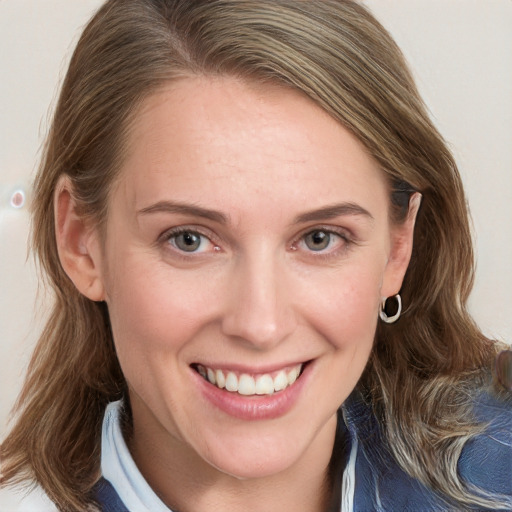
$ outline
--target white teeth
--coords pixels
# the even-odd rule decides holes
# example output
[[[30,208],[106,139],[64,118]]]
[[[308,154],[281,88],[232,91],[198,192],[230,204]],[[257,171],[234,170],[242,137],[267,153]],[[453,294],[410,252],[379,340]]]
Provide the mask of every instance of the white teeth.
[[[223,372],[221,370],[217,370],[215,373],[216,379],[216,385],[221,389],[223,389],[226,385],[226,379]]]
[[[269,395],[274,393],[275,389],[273,380],[271,376],[267,374],[264,374],[257,378],[256,383],[256,395]]]
[[[283,390],[287,387],[288,383],[288,380],[286,375],[284,371],[280,371],[276,376],[274,379],[274,389],[275,391],[279,391]]]
[[[233,392],[237,392],[238,390],[238,379],[237,377],[234,373],[230,372],[227,375],[226,379],[226,383],[225,385],[227,390]]]
[[[287,376],[288,384],[290,385],[294,383],[297,379],[298,378],[298,374],[295,368],[288,372]]]
[[[225,374],[223,370],[204,367],[201,365],[197,365],[197,370],[203,378],[219,388],[232,392],[236,392],[243,396],[264,395],[269,395],[283,390],[295,383],[301,372],[303,364],[299,364],[292,368],[287,370],[281,370],[273,377],[269,374],[264,374],[254,377],[248,374],[243,374],[238,377],[235,372],[228,372]]]
[[[239,379],[238,386],[238,393],[242,395],[255,395],[256,387],[254,378],[246,374],[242,374]]]

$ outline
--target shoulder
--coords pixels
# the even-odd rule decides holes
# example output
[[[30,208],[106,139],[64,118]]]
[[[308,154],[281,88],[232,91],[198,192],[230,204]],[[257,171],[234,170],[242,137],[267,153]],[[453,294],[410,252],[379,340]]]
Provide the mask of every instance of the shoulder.
[[[458,471],[464,481],[487,492],[501,494],[512,498],[512,441],[512,393],[505,393],[500,396],[492,392],[482,391],[475,395],[473,403],[473,411],[476,421],[484,426],[482,431],[470,439],[463,447],[458,464]]]
[[[499,429],[501,425],[506,425],[510,426],[510,421],[512,421],[512,392],[508,391],[495,391],[491,389],[481,389],[476,392],[472,401],[473,411],[477,421],[489,423],[488,428],[493,429]]]
[[[42,489],[38,486],[33,485],[28,487],[16,486],[6,486],[0,487],[0,510],[15,512],[57,512],[58,510],[54,503],[50,500]]]
[[[392,454],[384,435],[379,421],[365,402],[353,395],[344,406],[345,418],[349,432],[358,439],[358,455],[356,463],[356,485],[354,501],[355,505],[354,510],[446,510],[446,503],[443,497],[406,472],[398,463]],[[510,393],[499,396],[480,387],[471,394],[469,403],[474,421],[481,425],[481,430],[462,446],[459,458],[454,461],[457,465],[457,474],[471,490],[482,496],[499,495],[500,501],[511,504],[499,510],[512,510],[512,418],[512,398]]]

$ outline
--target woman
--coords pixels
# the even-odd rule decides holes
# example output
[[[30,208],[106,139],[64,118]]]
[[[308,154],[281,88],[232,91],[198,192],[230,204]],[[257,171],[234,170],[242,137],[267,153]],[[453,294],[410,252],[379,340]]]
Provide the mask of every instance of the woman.
[[[490,372],[500,346],[483,336],[466,312],[465,303],[471,288],[473,256],[464,195],[455,163],[427,115],[398,48],[374,18],[355,1],[240,0],[108,0],[86,28],[69,67],[35,187],[33,245],[57,295],[53,313],[37,347],[20,400],[19,420],[2,446],[3,483],[35,480],[60,510],[218,510],[388,510],[505,509],[511,508],[511,400]]]

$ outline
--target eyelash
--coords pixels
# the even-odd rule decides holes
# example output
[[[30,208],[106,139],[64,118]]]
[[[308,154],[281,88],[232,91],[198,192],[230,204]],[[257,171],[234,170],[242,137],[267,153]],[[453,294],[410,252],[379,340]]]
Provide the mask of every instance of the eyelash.
[[[326,226],[315,226],[304,231],[294,240],[290,247],[290,249],[294,251],[298,250],[297,245],[301,243],[305,244],[306,237],[315,233],[323,233],[330,236],[334,235],[336,237],[340,239],[341,247],[336,247],[335,249],[331,249],[315,251],[311,249],[305,251],[311,256],[316,259],[322,259],[326,260],[338,257],[348,251],[355,242],[354,238],[344,230]]]
[[[325,226],[316,226],[313,228],[309,228],[296,237],[289,247],[290,250],[295,251],[299,249],[298,244],[305,244],[306,237],[315,233],[323,233],[330,236],[333,235],[341,240],[341,247],[329,250],[330,249],[317,251],[310,249],[305,249],[305,252],[309,253],[313,258],[324,259],[334,258],[347,251],[351,245],[355,244],[355,240],[343,230]],[[210,231],[206,232],[196,227],[181,226],[167,230],[158,238],[158,242],[171,245],[174,253],[184,259],[204,254],[204,252],[191,251],[189,252],[181,249],[176,245],[175,241],[178,236],[185,234],[193,235],[207,240],[213,247],[213,252],[221,252],[221,247],[216,238]]]
[[[196,236],[206,240],[213,246],[213,252],[218,252],[221,250],[219,244],[214,240],[215,238],[211,232],[206,233],[196,227],[179,226],[179,227],[170,229],[164,233],[159,237],[158,242],[171,245],[174,253],[185,259],[193,255],[203,254],[203,252],[191,251],[185,251],[179,248],[173,240],[175,241],[177,237],[184,234],[188,234]]]

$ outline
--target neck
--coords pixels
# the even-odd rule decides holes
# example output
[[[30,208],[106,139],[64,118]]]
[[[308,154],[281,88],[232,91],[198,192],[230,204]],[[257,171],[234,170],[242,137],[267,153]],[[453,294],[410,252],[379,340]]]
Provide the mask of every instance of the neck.
[[[167,506],[176,512],[248,511],[275,512],[286,510],[299,510],[303,512],[332,511],[333,484],[337,487],[341,483],[329,473],[336,464],[331,459],[335,442],[336,424],[336,414],[323,427],[302,456],[293,465],[278,473],[262,477],[241,479],[218,470],[199,457],[190,447],[171,435],[162,428],[158,433],[134,422],[132,436],[129,442],[130,450],[139,469],[151,487]],[[336,494],[340,493],[340,489],[333,489]]]

